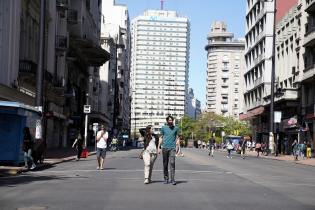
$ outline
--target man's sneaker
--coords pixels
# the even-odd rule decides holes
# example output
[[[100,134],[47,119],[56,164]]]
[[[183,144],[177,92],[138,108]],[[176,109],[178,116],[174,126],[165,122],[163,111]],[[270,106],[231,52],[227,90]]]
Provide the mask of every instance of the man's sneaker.
[[[144,182],[144,184],[149,184],[149,179],[145,179]]]
[[[172,181],[171,183],[172,185],[176,185],[177,184],[176,181]]]
[[[100,167],[98,165],[97,170],[100,170]]]
[[[164,184],[168,184],[169,183],[167,179],[166,181],[165,179]]]
[[[30,169],[32,170],[36,168],[36,166],[37,165],[33,164]]]

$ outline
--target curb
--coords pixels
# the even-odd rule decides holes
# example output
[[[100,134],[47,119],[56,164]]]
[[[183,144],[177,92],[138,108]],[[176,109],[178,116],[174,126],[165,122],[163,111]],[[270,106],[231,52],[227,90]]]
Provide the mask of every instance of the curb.
[[[35,170],[25,169],[27,168],[21,167],[15,167],[9,168],[11,167],[5,168],[1,168],[1,165],[0,168],[0,177],[14,176],[23,173],[30,171],[42,170],[51,166],[65,162],[69,162],[75,160],[76,158],[76,156],[72,156],[64,158],[63,158],[50,162],[48,162],[40,164],[37,165]],[[93,152],[89,152],[89,156],[95,155],[96,153],[94,150]]]

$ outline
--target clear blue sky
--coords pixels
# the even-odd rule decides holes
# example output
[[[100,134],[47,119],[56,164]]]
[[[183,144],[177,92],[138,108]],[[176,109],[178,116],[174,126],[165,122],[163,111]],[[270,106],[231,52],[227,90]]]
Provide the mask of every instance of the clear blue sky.
[[[205,107],[206,95],[206,72],[207,54],[204,48],[207,43],[207,35],[210,30],[211,23],[216,20],[222,20],[226,22],[229,31],[234,33],[236,38],[244,38],[245,30],[246,0],[164,0],[164,10],[175,10],[181,15],[189,18],[191,25],[190,55],[189,86],[193,88],[195,95],[202,103],[202,107]],[[116,0],[116,4],[127,4],[129,11],[130,19],[142,14],[147,9],[160,9],[160,0]]]

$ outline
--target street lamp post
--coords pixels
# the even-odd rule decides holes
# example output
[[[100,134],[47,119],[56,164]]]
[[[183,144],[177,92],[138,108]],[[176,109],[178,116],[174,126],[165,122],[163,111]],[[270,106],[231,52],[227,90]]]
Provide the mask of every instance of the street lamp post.
[[[136,126],[136,112],[135,105],[133,106],[134,108],[133,107],[134,115],[134,142],[136,138],[136,129],[137,131]],[[136,91],[134,90],[131,92],[134,94],[133,97],[133,104],[135,100],[135,95]]]
[[[114,100],[113,120],[113,132],[115,136],[116,134],[115,135],[116,130],[116,126],[117,122],[116,122],[118,114],[119,106],[118,94],[119,86],[117,80],[118,72],[117,74],[118,68],[118,49],[122,49],[126,47],[125,46],[124,44],[118,44],[120,35],[126,34],[123,32],[121,32],[121,28],[119,28],[119,30],[116,41],[115,46],[115,51],[116,55],[115,58],[116,59],[115,66],[115,71],[114,82],[115,84]]]
[[[45,0],[41,0],[40,3],[40,15],[39,34],[38,55],[38,62],[36,74],[36,90],[35,105],[39,108],[42,113],[44,113],[43,98],[43,88],[44,68],[44,58],[45,38]],[[41,119],[36,122],[36,131],[35,138],[38,139],[44,139],[42,131],[43,131],[43,122],[44,114],[43,114]]]
[[[273,35],[272,54],[272,60],[271,79],[271,90],[270,110],[270,121],[269,140],[269,149],[272,154],[275,152],[274,143],[274,96],[275,70],[275,41],[276,35],[275,37],[276,23],[276,0],[273,0],[274,11],[273,26]],[[271,2],[266,0],[265,0],[265,2]]]

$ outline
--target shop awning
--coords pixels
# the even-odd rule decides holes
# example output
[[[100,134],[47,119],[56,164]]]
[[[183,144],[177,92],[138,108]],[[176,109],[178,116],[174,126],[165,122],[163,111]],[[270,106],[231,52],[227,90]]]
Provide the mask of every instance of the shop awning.
[[[260,107],[250,110],[246,113],[242,113],[239,115],[239,119],[242,120],[249,120],[259,115],[261,115],[264,111],[265,110],[264,107],[260,106],[262,107]]]

